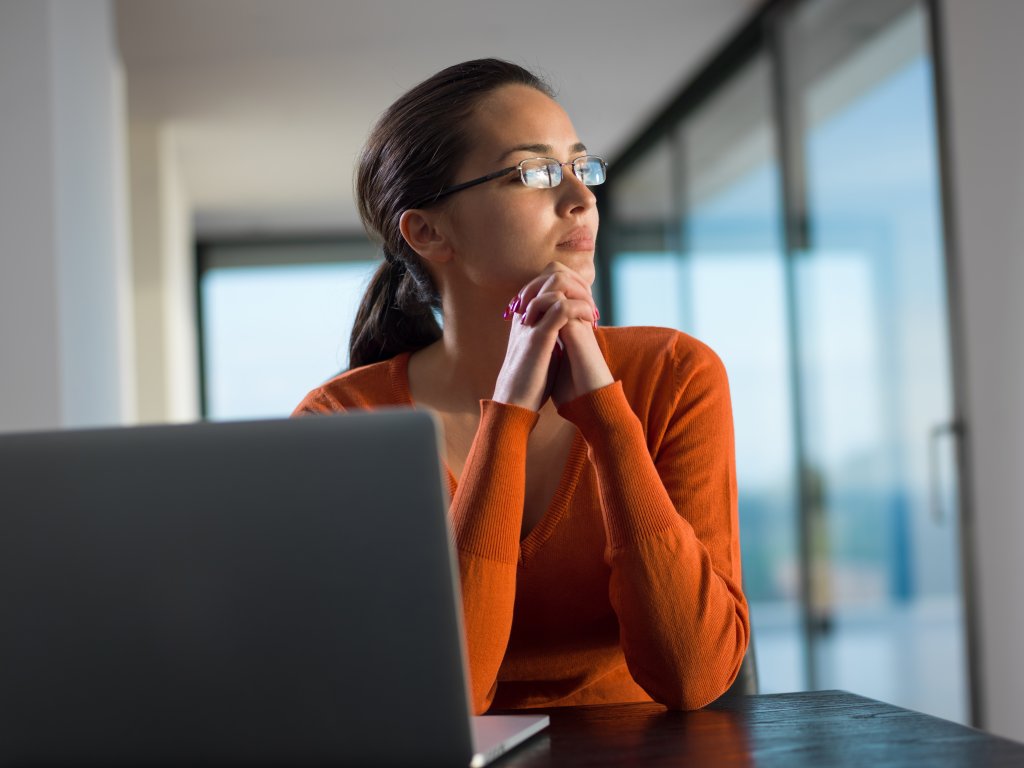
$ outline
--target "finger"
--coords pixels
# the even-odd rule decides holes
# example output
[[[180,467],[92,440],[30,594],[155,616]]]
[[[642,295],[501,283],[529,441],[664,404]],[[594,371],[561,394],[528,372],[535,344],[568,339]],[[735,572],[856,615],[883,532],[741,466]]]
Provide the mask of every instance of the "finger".
[[[592,294],[590,286],[586,284],[578,274],[572,271],[560,271],[548,277],[541,287],[539,293],[543,293],[551,291],[560,291],[564,293],[570,298],[592,301]]]
[[[520,302],[519,307],[524,308],[534,299],[539,296],[552,293],[564,295],[571,299],[585,300],[592,306],[592,313],[596,309],[589,285],[576,273],[566,268],[547,275],[542,274],[526,285],[520,292]]]
[[[592,322],[593,314],[593,308],[590,302],[577,299],[572,299],[559,292],[542,294],[536,297],[528,306],[522,317],[522,324],[535,327],[539,330],[558,330],[571,320],[578,320]]]
[[[562,267],[552,272],[541,286],[540,292],[559,290],[567,294],[571,298],[592,300],[591,286],[575,271],[560,265]]]
[[[552,292],[537,295],[522,307],[520,317],[518,318],[521,324],[527,326],[536,326],[537,322],[555,305],[560,301],[566,299],[564,294]]]
[[[559,275],[563,278],[572,281],[580,286],[582,293],[586,296],[592,296],[592,282],[584,277],[581,273],[570,267],[560,262],[551,262],[545,270],[545,272],[550,271],[551,275]]]
[[[570,268],[558,262],[550,262],[542,272],[525,286],[520,293],[527,301],[543,290],[545,285],[549,286],[546,290],[558,289],[564,286],[578,285],[581,293],[585,295],[590,295],[590,286],[579,274]],[[577,293],[576,289],[572,289],[573,294]]]

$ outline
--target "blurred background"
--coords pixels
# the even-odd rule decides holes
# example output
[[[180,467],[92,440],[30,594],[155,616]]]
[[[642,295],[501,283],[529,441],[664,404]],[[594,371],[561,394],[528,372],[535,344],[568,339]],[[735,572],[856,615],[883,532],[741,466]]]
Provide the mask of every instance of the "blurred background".
[[[642,0],[638,2],[413,0],[0,0],[0,431],[286,416],[309,389],[347,367],[347,337],[359,297],[380,255],[359,226],[352,194],[353,162],[376,117],[402,92],[440,68],[465,59],[496,55],[529,67],[550,81],[588,148],[610,161],[609,181],[598,189],[602,215],[597,290],[604,323],[672,326],[702,339],[719,353],[729,371],[735,416],[745,588],[750,599],[762,692],[838,687],[1024,740],[1024,670],[1016,650],[1024,641],[1021,474],[1024,469],[1024,258],[1024,46],[1024,2],[1005,0]]]

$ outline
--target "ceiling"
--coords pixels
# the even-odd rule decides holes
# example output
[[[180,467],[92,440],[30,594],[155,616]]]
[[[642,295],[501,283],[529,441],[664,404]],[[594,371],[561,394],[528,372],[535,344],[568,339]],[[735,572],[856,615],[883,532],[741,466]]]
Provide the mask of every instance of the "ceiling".
[[[583,140],[598,153],[613,158],[723,42],[747,19],[761,0],[635,0],[631,3],[588,0],[519,0],[502,2],[457,0],[117,0],[118,41],[126,73],[130,121],[169,127],[199,236],[297,232],[345,232],[359,229],[352,193],[353,162],[375,119],[398,95],[437,70],[462,60],[488,56],[510,59],[536,71],[553,85]]]

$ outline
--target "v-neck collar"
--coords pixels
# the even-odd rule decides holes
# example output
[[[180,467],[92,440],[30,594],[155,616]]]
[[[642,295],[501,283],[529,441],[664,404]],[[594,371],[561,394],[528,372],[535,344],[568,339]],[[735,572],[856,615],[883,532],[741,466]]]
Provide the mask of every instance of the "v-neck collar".
[[[582,472],[588,453],[588,447],[580,431],[576,429],[565,466],[558,485],[544,514],[520,543],[519,567],[524,566],[550,537],[567,511]],[[412,397],[408,369],[411,352],[404,352],[392,358],[390,375],[394,404],[418,408]],[[442,458],[451,497],[455,495],[458,483],[446,460]]]

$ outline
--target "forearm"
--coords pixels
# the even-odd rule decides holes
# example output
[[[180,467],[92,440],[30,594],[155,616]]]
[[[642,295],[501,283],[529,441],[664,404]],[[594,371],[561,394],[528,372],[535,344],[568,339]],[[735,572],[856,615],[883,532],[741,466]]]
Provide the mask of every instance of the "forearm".
[[[453,536],[458,554],[464,618],[474,710],[484,712],[493,698],[498,671],[505,655],[511,628],[525,491],[526,448],[529,435],[538,418],[534,411],[485,400],[481,407],[481,421],[451,505]]]
[[[716,699],[728,688],[739,670],[750,637],[746,602],[736,581],[716,570],[705,547],[690,533],[672,529],[611,554],[610,599],[620,622],[620,641],[632,676],[655,700],[675,709],[697,709]]]
[[[562,414],[578,425],[587,440],[599,480],[611,571],[610,597],[619,620],[622,647],[633,678],[655,699],[676,709],[701,707],[723,693],[735,676],[745,651],[749,632],[746,603],[741,589],[731,458],[724,452],[711,452],[706,460],[687,451],[665,459],[665,466],[655,466],[642,427],[625,398],[620,384],[615,384],[565,405]],[[663,475],[668,475],[674,495],[669,493]],[[689,520],[699,521],[699,532]]]

